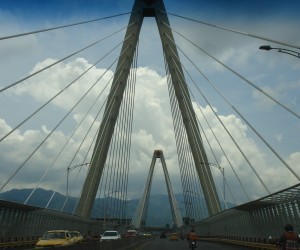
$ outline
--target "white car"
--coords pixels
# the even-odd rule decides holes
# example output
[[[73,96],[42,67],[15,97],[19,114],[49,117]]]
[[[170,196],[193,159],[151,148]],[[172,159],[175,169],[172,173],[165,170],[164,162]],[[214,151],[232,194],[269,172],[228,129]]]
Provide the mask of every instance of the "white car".
[[[116,240],[121,239],[121,235],[117,232],[119,231],[105,231],[102,235],[100,241],[111,240]]]

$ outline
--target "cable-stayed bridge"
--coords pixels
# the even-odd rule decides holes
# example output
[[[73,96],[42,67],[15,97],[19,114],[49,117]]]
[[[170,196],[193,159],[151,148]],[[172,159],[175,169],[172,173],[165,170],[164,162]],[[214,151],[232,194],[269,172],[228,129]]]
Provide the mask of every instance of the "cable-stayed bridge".
[[[14,74],[13,67],[9,70],[9,77],[4,74],[1,83],[1,191],[3,195],[13,189],[28,189],[27,195],[21,204],[1,201],[2,237],[38,236],[47,230],[56,228],[79,229],[85,231],[102,231],[108,228],[126,229],[140,213],[144,215],[133,226],[140,228],[147,223],[147,208],[151,202],[150,194],[165,193],[170,201],[170,212],[175,228],[194,227],[202,234],[221,235],[258,236],[279,235],[285,222],[292,222],[299,231],[299,139],[297,135],[299,128],[298,96],[299,84],[299,59],[259,50],[260,45],[267,43],[299,52],[299,45],[288,41],[252,33],[186,16],[182,13],[169,13],[163,1],[135,1],[131,11],[114,15],[27,31],[1,37],[2,52],[12,44],[35,43],[42,41],[52,47],[57,37],[72,41],[66,54],[62,53],[59,44],[55,44],[57,50],[31,65],[30,69],[20,75]],[[39,206],[32,206],[39,189],[49,190],[50,194]],[[92,27],[99,29],[99,33],[91,33],[86,39],[80,40],[80,32]],[[165,159],[160,163],[151,163],[153,152],[163,152]],[[216,48],[216,42],[229,39],[236,42],[222,52],[225,42]],[[133,199],[144,200],[141,206],[131,206]],[[109,30],[105,28],[106,22],[116,22]],[[35,47],[35,53],[39,53],[39,47]],[[17,53],[16,57],[22,57],[23,53]],[[59,202],[57,196],[64,197]],[[295,70],[286,72],[289,67]]]

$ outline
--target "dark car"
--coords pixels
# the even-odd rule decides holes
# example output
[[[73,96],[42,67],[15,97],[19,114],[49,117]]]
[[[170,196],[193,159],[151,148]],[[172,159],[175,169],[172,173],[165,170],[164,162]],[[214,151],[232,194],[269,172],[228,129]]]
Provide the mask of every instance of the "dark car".
[[[160,234],[160,238],[166,238],[166,234],[167,233],[163,232]]]

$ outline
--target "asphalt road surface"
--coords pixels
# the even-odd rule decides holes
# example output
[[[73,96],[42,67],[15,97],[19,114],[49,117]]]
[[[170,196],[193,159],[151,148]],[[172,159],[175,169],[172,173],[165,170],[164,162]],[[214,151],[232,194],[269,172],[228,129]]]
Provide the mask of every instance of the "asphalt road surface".
[[[184,250],[184,249],[188,250],[189,248],[187,240],[169,241],[171,240],[166,239],[154,238],[154,239],[147,242],[135,249],[136,250]],[[247,248],[239,246],[234,246],[226,244],[215,243],[207,242],[197,242],[197,246],[196,250],[249,250],[249,248]]]

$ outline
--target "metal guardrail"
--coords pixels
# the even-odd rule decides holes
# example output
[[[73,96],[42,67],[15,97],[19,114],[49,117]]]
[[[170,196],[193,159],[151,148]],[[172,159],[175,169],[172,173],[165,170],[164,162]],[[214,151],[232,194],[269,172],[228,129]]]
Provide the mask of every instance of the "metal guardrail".
[[[31,246],[35,246],[35,245],[37,241],[35,240],[31,240],[33,241],[24,241],[8,242],[1,242],[0,245],[0,249],[6,248],[21,247]]]
[[[201,235],[238,235],[242,237],[245,237],[250,235],[257,236],[264,238],[273,237],[277,237],[283,233],[284,227],[287,223],[292,223],[294,227],[294,232],[300,232],[300,184],[298,184],[259,199],[228,209],[195,223],[194,227],[197,233]]]
[[[225,239],[217,238],[201,238],[198,240],[202,241],[206,241],[215,242],[221,243],[234,245],[248,247],[253,249],[268,250],[278,250],[278,248],[276,244],[269,243],[271,244],[252,242],[236,240]]]
[[[62,247],[62,245],[60,248],[76,250],[86,250],[84,249],[90,250],[94,249],[109,250],[117,250],[115,249],[124,250],[131,250],[146,242],[150,240],[150,238],[141,237],[137,237],[135,238],[125,238],[120,240],[110,241],[105,241],[101,242],[99,241],[83,242],[78,244],[67,246]],[[27,241],[5,242],[1,242],[0,245],[0,250],[3,249],[14,249],[19,248],[34,249],[37,242],[37,240],[33,240],[31,241]],[[43,248],[46,249],[54,249],[49,247],[50,248]]]

